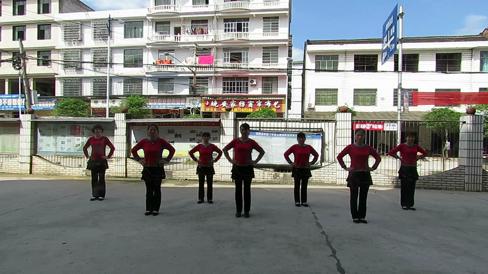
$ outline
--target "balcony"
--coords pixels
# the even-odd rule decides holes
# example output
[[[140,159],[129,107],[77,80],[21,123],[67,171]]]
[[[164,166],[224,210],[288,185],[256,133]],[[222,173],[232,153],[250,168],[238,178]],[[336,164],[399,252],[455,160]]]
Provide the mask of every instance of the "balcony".
[[[245,40],[249,40],[249,36],[250,36],[249,32],[223,32],[225,33],[220,33],[218,37],[219,37],[219,40],[224,41],[232,41]]]
[[[217,5],[217,10],[222,11],[228,11],[245,10],[249,10],[251,5],[250,4],[251,1],[249,0],[237,0],[235,1],[226,1],[222,2]]]
[[[181,9],[179,5],[157,5],[159,6],[154,6],[149,8],[148,11],[149,15],[175,15],[179,13],[180,9]]]
[[[183,42],[185,43],[206,42],[211,42],[215,39],[213,34],[191,34],[175,35],[159,34],[155,34],[151,39],[151,43],[179,43]]]
[[[192,73],[192,70],[203,73],[204,72],[213,72],[214,70],[214,66],[212,65],[189,65],[167,64],[160,64],[160,62],[156,61],[155,64],[151,65],[146,65],[146,72],[151,73]]]

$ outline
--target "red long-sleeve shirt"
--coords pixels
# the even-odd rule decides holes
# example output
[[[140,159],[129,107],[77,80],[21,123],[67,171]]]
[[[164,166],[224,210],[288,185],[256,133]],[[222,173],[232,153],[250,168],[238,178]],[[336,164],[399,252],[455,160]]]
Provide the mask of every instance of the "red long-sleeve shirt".
[[[284,153],[284,155],[285,159],[290,160],[289,155],[292,154],[294,155],[294,166],[300,168],[308,167],[310,163],[310,155],[314,155],[312,156],[317,157],[319,156],[317,152],[312,146],[308,145],[303,146],[296,144],[292,146]]]
[[[347,146],[338,154],[337,159],[341,166],[345,166],[343,159],[344,155],[349,155],[351,159],[351,163],[350,168],[354,171],[369,171],[368,160],[370,155],[374,157],[376,161],[375,165],[377,166],[381,160],[380,155],[371,147],[367,145],[362,146],[358,146],[353,144]]]
[[[424,156],[426,155],[426,151],[424,149],[417,145],[410,146],[404,143],[397,146],[391,150],[388,154],[388,155],[393,156],[397,155],[398,152],[400,152],[400,156],[402,159],[402,165],[413,166],[415,166],[417,162],[417,155],[419,152]]]
[[[252,157],[252,150],[254,149],[258,151],[263,151],[262,147],[258,143],[251,139],[249,139],[245,142],[242,142],[238,137],[224,147],[224,150],[228,150],[232,148],[233,150],[235,163],[239,166],[246,166],[251,165]]]
[[[113,154],[115,149],[113,144],[111,142],[106,136],[102,136],[99,138],[92,136],[87,141],[83,148],[84,155],[88,158],[92,159],[93,160],[103,160],[103,156],[106,156],[106,147],[108,146],[110,149],[109,153],[106,158],[111,158]],[[91,155],[89,155],[88,151],[88,147],[90,147],[91,145]]]
[[[217,146],[213,144],[208,144],[210,145],[206,146],[202,144],[199,144],[189,151],[190,156],[194,159],[194,153],[198,151],[199,152],[198,165],[201,166],[212,166],[213,158],[213,152],[217,152],[218,154],[217,159],[221,158],[222,152]]]
[[[167,158],[169,162],[174,155],[175,151],[174,147],[163,139],[159,138],[153,141],[147,139],[143,139],[134,146],[131,151],[132,155],[137,159],[141,158],[140,157],[137,152],[141,149],[144,151],[144,156],[145,166],[159,166],[159,162],[162,158],[162,154],[165,149],[169,151],[169,154]]]

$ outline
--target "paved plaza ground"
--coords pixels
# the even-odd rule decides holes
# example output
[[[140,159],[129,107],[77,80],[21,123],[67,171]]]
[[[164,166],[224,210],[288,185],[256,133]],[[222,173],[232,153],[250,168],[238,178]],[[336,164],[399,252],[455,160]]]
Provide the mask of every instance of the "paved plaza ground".
[[[291,186],[254,185],[253,192],[251,218],[235,218],[234,192],[229,185],[217,186],[214,192],[215,203],[197,205],[196,200],[197,190],[194,186],[176,187],[164,183],[162,214],[156,217],[143,215],[145,188],[143,183],[134,181],[108,182],[107,200],[90,202],[90,186],[88,180],[39,180],[31,178],[23,179],[0,176],[0,273],[228,273],[488,273],[488,193],[475,193],[417,190],[416,201],[417,211],[404,211],[399,207],[399,189],[371,189],[368,201],[368,224],[356,224],[351,221],[348,204],[348,188],[313,188],[309,190],[310,208],[298,208],[294,206]]]

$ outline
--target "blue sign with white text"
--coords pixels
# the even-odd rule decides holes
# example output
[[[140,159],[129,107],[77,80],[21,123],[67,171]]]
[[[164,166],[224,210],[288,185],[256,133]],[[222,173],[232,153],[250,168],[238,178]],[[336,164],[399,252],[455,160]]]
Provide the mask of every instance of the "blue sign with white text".
[[[387,19],[383,26],[383,33],[382,40],[383,38],[382,49],[382,64],[389,60],[389,58],[393,56],[396,52],[398,41],[398,6],[397,4]]]

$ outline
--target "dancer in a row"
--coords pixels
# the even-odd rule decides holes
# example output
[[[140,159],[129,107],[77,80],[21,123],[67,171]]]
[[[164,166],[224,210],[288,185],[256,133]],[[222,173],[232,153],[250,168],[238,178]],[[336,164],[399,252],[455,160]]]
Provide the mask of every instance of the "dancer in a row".
[[[115,150],[114,146],[109,139],[103,135],[104,128],[100,125],[95,125],[92,129],[93,136],[89,138],[83,148],[83,152],[86,158],[88,158],[87,169],[91,170],[91,176],[92,196],[91,201],[98,200],[105,200],[106,190],[105,173],[108,168],[108,164],[107,159],[110,159],[113,155]],[[106,154],[106,149],[108,146],[110,150],[107,156]],[[91,147],[91,151],[90,155],[87,149]]]
[[[204,190],[205,178],[207,182],[207,202],[211,204],[213,203],[213,176],[215,172],[213,164],[219,160],[222,155],[222,151],[215,145],[209,142],[210,140],[210,133],[204,132],[202,135],[202,142],[189,151],[189,155],[191,159],[198,163],[196,174],[197,172],[199,180],[198,201],[199,205],[204,202]],[[213,159],[213,152],[217,153],[217,157]],[[195,155],[197,151],[199,155],[198,160]]]

